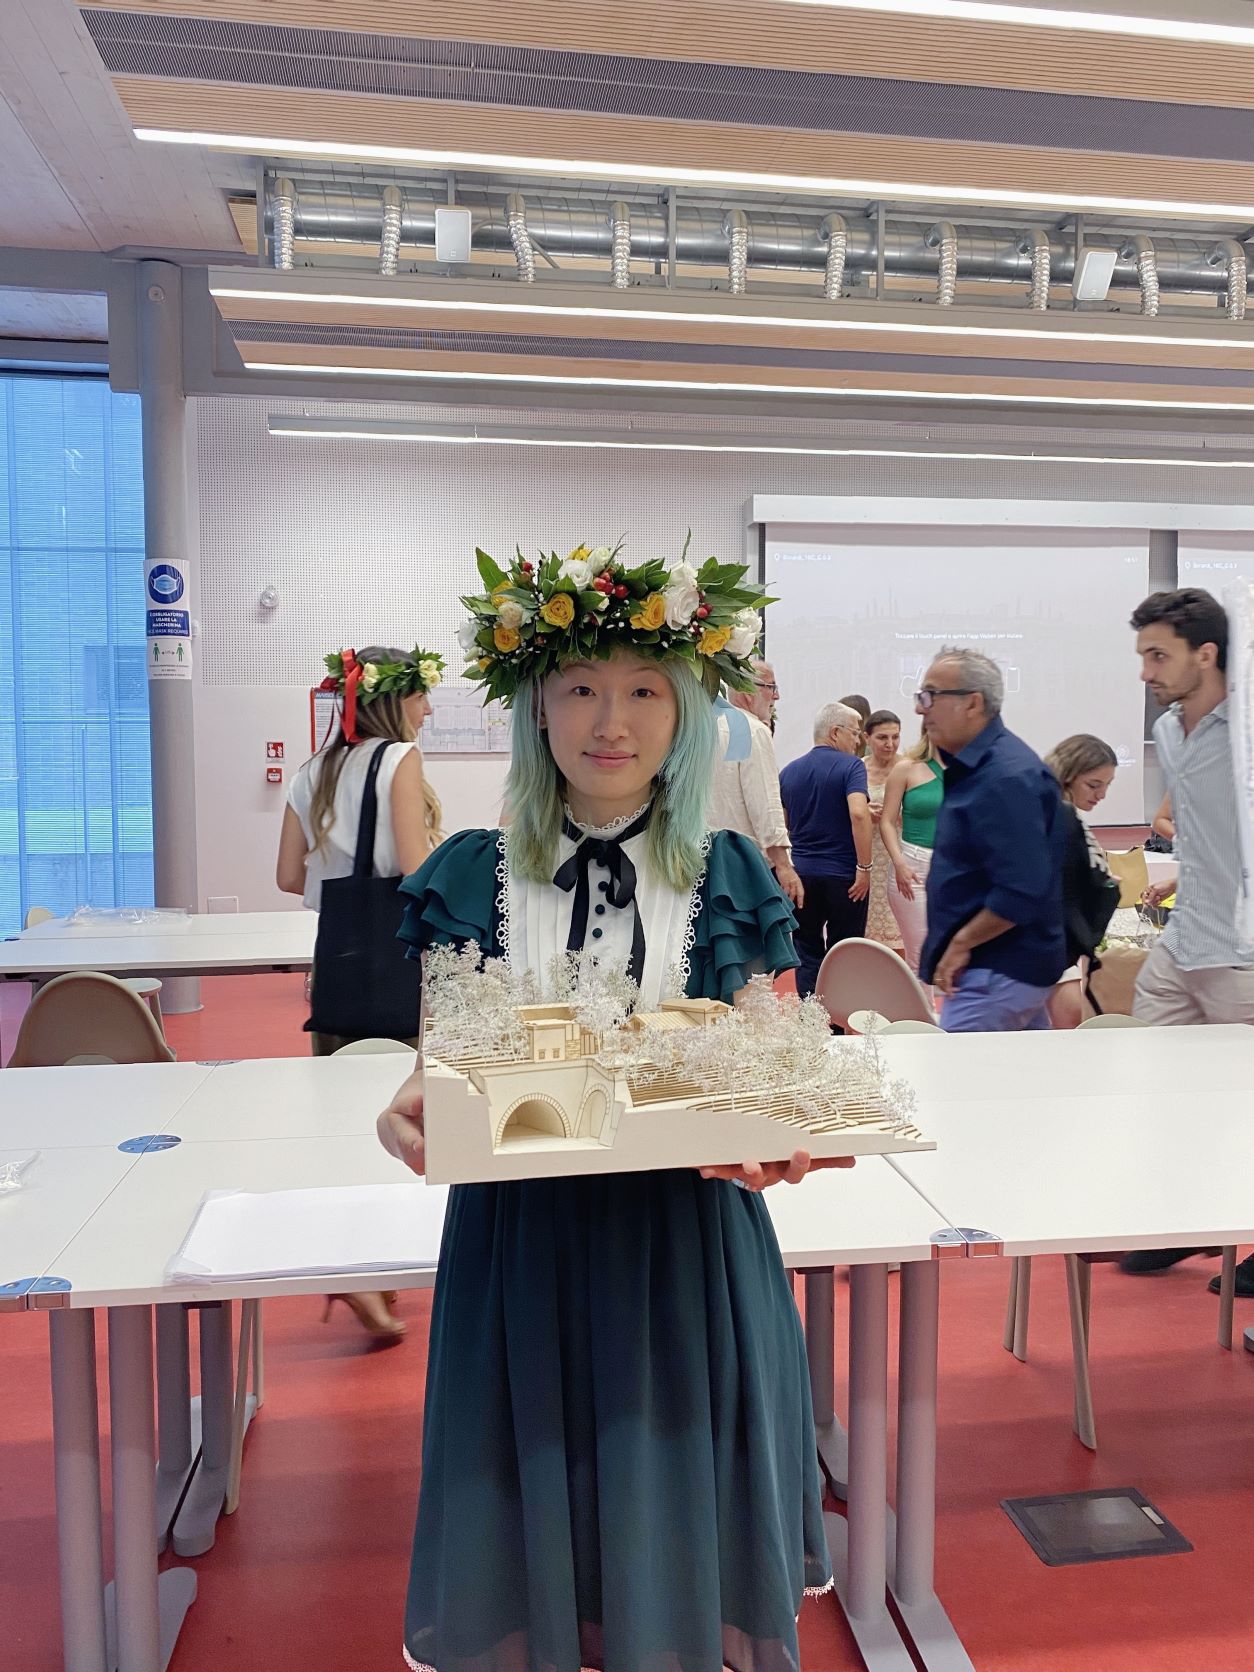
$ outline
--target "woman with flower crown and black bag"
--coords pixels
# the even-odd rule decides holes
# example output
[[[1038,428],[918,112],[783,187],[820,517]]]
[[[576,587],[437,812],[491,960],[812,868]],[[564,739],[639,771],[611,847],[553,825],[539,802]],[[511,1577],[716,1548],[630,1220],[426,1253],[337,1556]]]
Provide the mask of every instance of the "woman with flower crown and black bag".
[[[314,1055],[328,1055],[359,1037],[393,1037],[418,1048],[421,971],[404,957],[395,937],[403,908],[396,889],[401,878],[419,868],[442,839],[440,804],[425,775],[415,739],[431,709],[429,693],[440,683],[443,659],[426,651],[372,647],[330,655],[321,689],[337,693],[340,724],[334,737],[298,770],[291,785],[280,838],[276,880],[281,890],[302,895],[306,906],[320,913],[312,983],[312,1014],[307,1025]],[[406,1326],[392,1314],[388,1295],[340,1295],[370,1334],[382,1340],[399,1340]]]
[[[420,1496],[403,1645],[407,1665],[428,1672],[796,1672],[801,1598],[831,1585],[803,1336],[761,1190],[818,1166],[803,1151],[782,1162],[458,1186],[451,1190],[432,1315]],[[707,833],[704,816],[717,742],[712,703],[722,683],[745,689],[764,599],[739,565],[624,565],[616,551],[578,547],[567,559],[517,560],[508,573],[478,553],[485,594],[466,599],[468,674],[514,710],[508,830],[459,832],[402,885],[410,903],[402,934],[416,957],[432,944],[476,945],[545,988],[564,953],[591,952],[635,981],[646,1012],[671,993],[733,1001],[753,974],[794,968],[792,911],[755,846],[734,832]],[[378,1119],[383,1145],[417,1173],[424,1171],[421,1068]]]

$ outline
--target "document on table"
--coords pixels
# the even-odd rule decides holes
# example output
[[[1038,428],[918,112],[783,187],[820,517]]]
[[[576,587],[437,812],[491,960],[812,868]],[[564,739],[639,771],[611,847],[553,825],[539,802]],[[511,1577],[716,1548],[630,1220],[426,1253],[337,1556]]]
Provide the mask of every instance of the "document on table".
[[[432,1269],[437,1263],[447,1192],[415,1183],[297,1189],[270,1192],[214,1191],[205,1196],[184,1240],[165,1270],[168,1283],[262,1280],[272,1278]]]

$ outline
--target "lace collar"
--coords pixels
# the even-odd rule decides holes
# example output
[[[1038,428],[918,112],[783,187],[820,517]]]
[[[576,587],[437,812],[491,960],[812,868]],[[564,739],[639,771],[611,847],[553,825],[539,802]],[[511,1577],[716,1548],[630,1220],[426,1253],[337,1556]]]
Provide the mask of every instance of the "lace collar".
[[[651,804],[651,798],[629,813],[621,815],[604,825],[591,825],[585,824],[576,819],[568,804],[564,805],[564,814],[569,823],[581,832],[583,836],[604,837],[613,836],[640,818]]]

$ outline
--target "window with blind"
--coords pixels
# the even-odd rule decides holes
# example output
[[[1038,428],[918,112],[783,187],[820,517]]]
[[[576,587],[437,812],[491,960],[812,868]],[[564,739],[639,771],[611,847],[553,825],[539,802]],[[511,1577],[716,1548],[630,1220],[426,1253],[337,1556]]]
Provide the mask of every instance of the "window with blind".
[[[63,914],[79,906],[143,905],[152,903],[152,831],[148,709],[144,654],[142,461],[139,398],[112,393],[104,379],[0,376],[0,698],[12,722],[0,727],[0,933],[14,934],[32,905]]]

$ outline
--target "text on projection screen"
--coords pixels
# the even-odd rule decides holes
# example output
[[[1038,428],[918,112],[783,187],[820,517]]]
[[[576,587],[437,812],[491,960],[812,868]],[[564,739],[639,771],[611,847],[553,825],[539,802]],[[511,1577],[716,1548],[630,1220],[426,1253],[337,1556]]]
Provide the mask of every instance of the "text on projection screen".
[[[1111,745],[1120,761],[1114,784],[1092,823],[1137,824],[1144,821],[1143,768],[1145,698],[1128,617],[1148,591],[1148,536],[1144,531],[956,528],[942,529],[781,525],[767,528],[765,582],[778,601],[767,612],[767,650],[782,691],[777,713],[776,746],[780,766],[811,748],[814,715],[823,704],[855,692],[901,716],[904,748],[920,735],[911,698],[936,651],[945,643],[979,649],[999,663],[1005,679],[1004,721],[1042,755],[1073,732],[1093,732]]]

